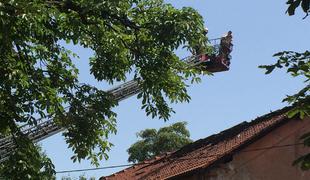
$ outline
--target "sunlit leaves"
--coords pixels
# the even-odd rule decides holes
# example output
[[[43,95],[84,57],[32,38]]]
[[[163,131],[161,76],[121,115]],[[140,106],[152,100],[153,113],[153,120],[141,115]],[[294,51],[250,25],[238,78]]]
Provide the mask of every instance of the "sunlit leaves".
[[[173,111],[168,102],[187,102],[191,99],[187,93],[187,79],[198,83],[201,72],[190,68],[174,53],[176,49],[184,47],[192,49],[198,46],[207,50],[207,40],[203,33],[204,29],[202,17],[192,8],[177,9],[161,0],[120,0],[116,1],[78,0],[61,0],[49,1],[37,0],[33,1],[13,0],[5,0],[0,2],[0,74],[0,135],[19,134],[17,126],[26,124],[31,125],[38,125],[37,119],[51,117],[60,126],[67,129],[64,134],[68,145],[74,152],[73,161],[79,161],[85,158],[90,159],[92,163],[98,165],[99,161],[107,158],[107,152],[112,145],[108,140],[109,134],[116,133],[116,114],[111,110],[117,103],[107,94],[100,89],[79,82],[77,69],[74,60],[78,59],[79,52],[73,53],[62,44],[67,43],[91,49],[94,54],[89,60],[91,74],[99,81],[106,81],[112,84],[118,81],[124,81],[129,73],[133,73],[142,90],[139,96],[142,101],[142,107],[148,115],[167,120]],[[80,59],[84,61],[88,59]]]
[[[111,143],[107,141],[109,134],[116,134],[116,122],[115,118],[116,114],[110,110],[115,104],[112,99],[110,95],[106,93],[88,85],[83,85],[78,88],[76,93],[72,97],[68,103],[71,105],[68,112],[65,116],[54,117],[56,118],[54,119],[64,126],[67,130],[63,133],[69,146],[75,154],[71,159],[75,162],[77,160],[79,161],[86,158],[90,159],[93,164],[99,165],[99,161],[103,159],[107,159],[107,151],[109,151],[112,145]],[[99,148],[99,151],[95,151],[94,148]]]
[[[135,143],[127,150],[129,154],[128,161],[136,163],[136,162],[140,162],[151,158],[157,155],[164,154],[162,153],[174,151],[178,149],[191,142],[190,138],[190,134],[186,127],[186,122],[179,122],[166,127],[161,128],[157,131],[156,129],[146,129],[136,134],[142,140],[139,140]]]

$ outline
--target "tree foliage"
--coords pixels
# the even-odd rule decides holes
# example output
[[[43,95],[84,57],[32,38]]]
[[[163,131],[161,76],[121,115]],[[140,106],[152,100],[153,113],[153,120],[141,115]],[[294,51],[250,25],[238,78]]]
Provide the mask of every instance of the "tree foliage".
[[[178,149],[191,142],[190,135],[189,131],[186,128],[186,122],[179,122],[166,127],[161,128],[157,131],[156,129],[146,129],[138,133],[137,132],[137,137],[142,138],[139,140],[130,147],[127,151],[129,155],[128,161],[133,163],[140,162],[158,155],[168,152],[174,151]]]
[[[21,0],[1,0],[0,5],[0,130],[1,135],[23,136],[18,127],[23,124],[36,125],[41,118],[52,118],[58,125],[67,129],[64,134],[67,144],[74,151],[73,161],[88,158],[97,166],[100,159],[107,158],[107,152],[112,145],[108,140],[109,134],[116,133],[116,115],[111,109],[117,104],[110,95],[102,90],[79,81],[78,72],[74,61],[78,56],[65,47],[64,42],[84,47],[93,50],[94,54],[89,60],[91,74],[99,81],[106,81],[110,83],[126,80],[126,74],[133,73],[142,90],[138,97],[142,99],[142,107],[147,114],[167,120],[172,110],[166,101],[177,102],[186,102],[190,100],[186,90],[185,80],[189,78],[197,78],[198,71],[187,67],[173,51],[185,45],[191,49],[198,46],[206,46],[206,38],[203,34],[203,19],[194,9],[186,7],[177,9],[161,0],[107,0],[103,1],[93,0],[35,0],[31,1]],[[39,153],[30,145],[25,148],[34,154],[21,157],[15,152],[15,160],[8,164],[14,166],[23,159],[29,164],[36,164],[37,158],[30,158]],[[24,142],[16,141],[18,147],[22,147]],[[25,169],[21,169],[17,172],[22,176]],[[28,172],[34,174],[38,166]]]
[[[56,179],[55,174],[54,166],[51,161],[47,156],[41,149],[41,147],[37,145],[33,145],[31,141],[27,138],[20,138],[16,140],[23,142],[18,144],[22,146],[20,147],[14,153],[9,159],[9,160],[0,165],[0,175],[1,173],[0,179],[4,179],[29,180],[37,179],[48,180],[52,180]]]
[[[91,180],[95,180],[97,178],[93,177],[88,178],[84,176],[86,175],[80,175],[77,179],[77,177],[64,176],[60,179],[63,180],[89,180],[87,179]]]
[[[275,68],[283,68],[283,67],[287,68],[287,73],[294,77],[299,77],[299,75],[302,79],[306,79],[304,81],[306,85],[305,87],[295,94],[293,95],[288,96],[282,101],[287,102],[290,104],[294,104],[294,108],[290,111],[289,116],[290,117],[294,117],[297,113],[302,119],[306,116],[310,116],[310,93],[309,95],[310,89],[310,52],[306,51],[302,53],[290,51],[284,51],[273,55],[279,59],[276,63],[272,65],[268,65],[260,66],[261,68],[265,68],[266,70],[266,74],[268,74],[272,72]]]
[[[305,117],[310,116],[310,52],[306,51],[302,53],[290,51],[284,51],[273,55],[279,59],[274,65],[269,65],[259,66],[266,69],[266,74],[270,73],[276,68],[281,68],[285,67],[290,75],[294,77],[299,77],[299,76],[303,78],[305,83],[305,87],[295,94],[287,96],[283,101],[293,105],[293,107],[288,113],[289,118],[296,116],[299,116],[302,120]],[[302,169],[306,170],[310,169],[310,153],[301,157],[294,162],[295,165],[299,164]],[[305,146],[310,147],[310,132],[301,137],[301,140],[303,140]]]
[[[294,116],[298,116],[302,119],[307,116],[310,117],[310,51],[301,52],[287,51],[277,53],[273,55],[279,59],[275,64],[269,65],[264,65],[259,67],[266,69],[266,75],[272,72],[277,68],[286,68],[289,74],[294,77],[300,77],[304,79],[305,87],[300,90],[295,94],[287,96],[283,101],[289,103],[287,104],[292,104],[293,108],[288,112],[288,117],[290,118]],[[294,15],[295,9],[299,6],[301,6],[307,17],[309,12],[310,4],[310,0],[290,0],[286,3],[289,5],[287,11],[289,15]],[[304,170],[310,170],[310,153],[308,153],[295,160],[293,164],[298,165]],[[310,133],[306,133],[300,138],[303,142],[305,147],[310,147]]]
[[[295,10],[300,6],[302,9],[305,14],[306,12],[306,16],[304,17],[305,19],[308,15],[310,11],[310,0],[289,0],[287,1],[288,7],[287,12],[290,16],[295,14]]]

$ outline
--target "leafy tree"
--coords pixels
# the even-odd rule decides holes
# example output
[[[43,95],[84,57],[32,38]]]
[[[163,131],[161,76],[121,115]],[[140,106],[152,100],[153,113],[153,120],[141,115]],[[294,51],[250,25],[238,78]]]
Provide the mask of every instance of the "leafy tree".
[[[79,57],[65,47],[64,42],[84,47],[93,50],[93,56],[89,58],[90,71],[96,80],[112,83],[119,81],[125,81],[127,73],[133,73],[142,90],[138,97],[142,99],[142,108],[153,117],[157,116],[162,119],[167,120],[172,110],[166,101],[177,102],[186,102],[191,99],[187,93],[185,81],[189,78],[197,79],[200,72],[188,67],[173,51],[185,45],[190,50],[198,46],[206,47],[206,38],[203,34],[203,19],[194,9],[186,7],[177,9],[161,0],[107,0],[103,1],[93,0],[35,0],[31,1],[21,0],[1,0],[0,5],[0,125],[0,135],[13,135],[18,148],[25,147],[25,149],[18,149],[17,152],[22,151],[25,155],[13,154],[10,163],[5,164],[7,169],[17,166],[20,160],[31,167],[17,171],[14,177],[35,177],[40,175],[39,166],[40,157],[32,142],[19,140],[25,138],[19,127],[24,124],[36,125],[39,118],[52,118],[59,126],[67,129],[63,134],[68,145],[74,152],[73,161],[89,158],[93,164],[98,165],[98,161],[108,157],[107,152],[112,145],[108,140],[109,134],[116,133],[116,115],[111,109],[117,105],[111,95],[97,88],[79,81],[78,72],[74,61]]]
[[[275,64],[269,65],[264,65],[259,67],[266,69],[266,74],[271,73],[274,69],[279,68],[283,68],[283,67],[287,69],[287,73],[294,77],[301,77],[304,79],[305,87],[295,94],[286,97],[283,101],[293,105],[293,109],[288,112],[288,117],[292,117],[298,115],[302,120],[306,116],[310,117],[310,51],[301,52],[287,51],[277,53],[273,55],[279,59]],[[310,0],[289,0],[287,3],[289,6],[287,11],[289,15],[294,15],[295,9],[299,6],[301,6],[307,17],[309,12],[310,4]],[[304,170],[310,170],[310,153],[309,153],[302,156],[296,160],[293,164],[298,165]],[[301,139],[306,147],[310,147],[310,132],[303,135]]]
[[[276,63],[272,65],[266,65],[259,67],[267,69],[266,74],[270,73],[276,68],[283,68],[283,67],[287,68],[287,72],[291,74],[294,77],[300,76],[304,78],[306,86],[294,95],[287,96],[283,101],[293,105],[293,109],[288,112],[288,117],[290,118],[297,115],[302,119],[306,116],[310,117],[310,83],[309,85],[310,79],[310,52],[308,51],[301,53],[290,51],[285,51],[277,53],[274,56],[280,59]],[[301,157],[294,162],[294,164],[299,164],[304,171],[310,169],[310,153]],[[304,145],[310,147],[310,133],[307,133],[300,138],[304,141]]]
[[[310,52],[306,51],[302,53],[290,51],[285,51],[277,53],[273,56],[278,58],[278,60],[275,64],[271,65],[267,65],[261,66],[259,67],[267,69],[266,70],[266,74],[268,74],[272,72],[275,68],[283,68],[283,67],[287,68],[287,73],[291,74],[294,77],[303,77],[301,78],[306,80],[304,81],[306,85],[306,86],[297,93],[293,95],[288,96],[282,101],[287,102],[290,104],[294,104],[294,108],[290,111],[289,116],[289,117],[293,117],[297,114],[299,114],[302,119],[306,116],[310,116],[310,98],[309,94],[310,90]]]
[[[310,0],[289,0],[287,1],[288,7],[287,12],[290,16],[295,14],[295,11],[300,5],[304,13],[306,13],[306,16],[303,18],[305,18],[309,15],[310,9]]]
[[[142,138],[139,140],[130,147],[127,151],[129,155],[128,161],[133,163],[140,162],[158,155],[168,152],[174,151],[182,147],[187,144],[191,143],[193,141],[189,138],[190,134],[186,127],[187,122],[179,122],[166,127],[161,128],[157,131],[156,129],[146,129],[138,133],[137,132],[137,137]]]
[[[10,158],[9,160],[0,165],[0,175],[1,173],[0,179],[13,179],[17,180],[30,179],[53,180],[55,179],[55,173],[54,166],[51,161],[38,145],[34,145],[26,138],[24,138],[23,141],[29,141],[24,143],[19,143],[23,147],[18,148]]]
[[[62,180],[87,180],[88,178],[87,179],[84,175],[80,175],[79,178],[73,178],[69,176],[65,176],[60,179]],[[96,178],[92,177],[88,179],[91,180],[96,180],[94,179]]]

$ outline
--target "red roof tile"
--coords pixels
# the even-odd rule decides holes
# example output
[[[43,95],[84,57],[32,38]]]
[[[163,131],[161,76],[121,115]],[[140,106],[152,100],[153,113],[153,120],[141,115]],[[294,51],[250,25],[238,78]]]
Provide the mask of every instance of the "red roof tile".
[[[201,168],[206,168],[217,162],[222,161],[233,153],[239,150],[267,133],[287,121],[285,114],[290,108],[284,108],[282,109],[258,118],[250,122],[244,122],[219,133],[197,141],[185,146],[179,150],[172,153],[168,153],[166,154],[133,166],[112,175],[100,178],[102,180],[118,180],[147,179],[166,179],[188,173]]]

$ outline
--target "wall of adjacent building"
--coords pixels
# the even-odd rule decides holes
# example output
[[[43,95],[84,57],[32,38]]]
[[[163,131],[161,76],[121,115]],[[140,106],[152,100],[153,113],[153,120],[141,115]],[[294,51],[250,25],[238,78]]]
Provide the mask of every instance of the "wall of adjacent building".
[[[299,138],[305,133],[310,131],[310,118],[302,120],[292,120],[272,131],[262,138],[256,141],[233,156],[233,159],[229,162],[220,164],[215,167],[205,169],[188,176],[180,177],[178,179],[198,180],[202,180],[206,179],[211,180],[310,180],[310,171],[302,171],[296,166],[292,166],[292,162],[303,154],[310,152],[310,148],[305,148],[303,145],[297,144],[301,142]],[[265,148],[267,147],[273,147],[271,148]]]

